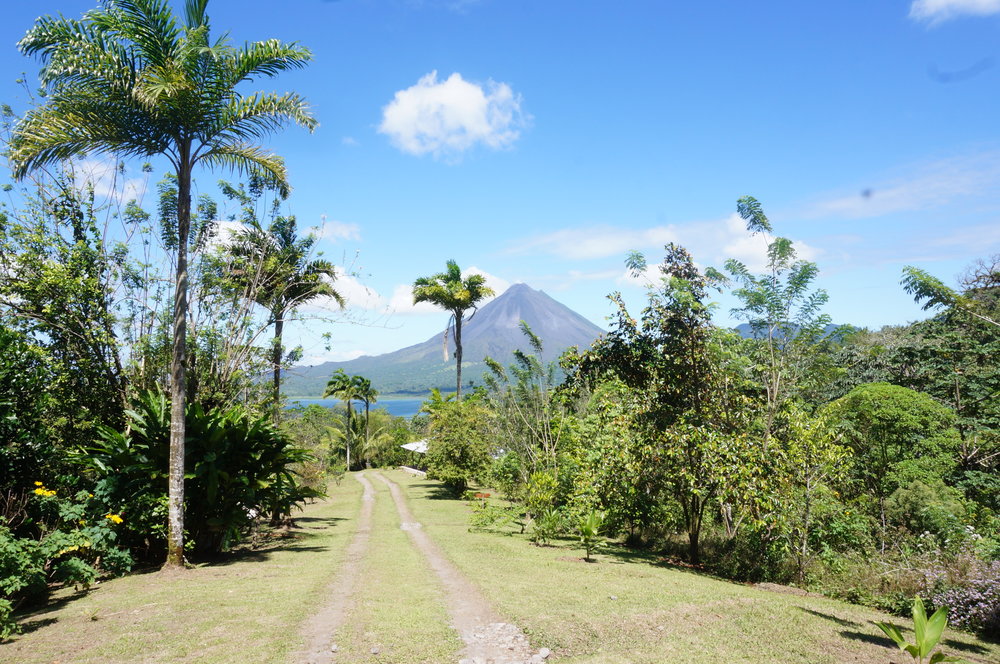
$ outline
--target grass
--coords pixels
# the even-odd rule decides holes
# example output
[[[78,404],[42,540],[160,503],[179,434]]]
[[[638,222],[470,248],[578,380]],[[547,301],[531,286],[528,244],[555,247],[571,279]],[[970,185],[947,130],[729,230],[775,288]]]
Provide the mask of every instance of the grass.
[[[234,556],[224,562],[199,566],[176,574],[140,573],[102,583],[82,595],[66,589],[56,593],[47,607],[20,619],[25,633],[0,647],[0,661],[38,664],[55,662],[94,663],[174,662],[231,663],[235,653],[252,653],[254,663],[287,663],[302,645],[298,629],[309,611],[319,604],[323,591],[343,558],[344,551],[354,531],[361,491],[359,483],[345,480],[333,493],[333,500],[309,506],[297,520],[302,529],[298,538],[277,543],[265,549]]]
[[[595,556],[597,563],[581,563],[583,552],[575,541],[567,538],[550,547],[534,547],[523,536],[468,532],[468,505],[458,500],[426,499],[438,495],[435,483],[394,472],[390,477],[406,488],[414,514],[453,562],[477,584],[500,612],[523,628],[535,647],[548,647],[566,664],[693,662],[770,662],[808,664],[902,661],[905,656],[871,622],[885,619],[901,625],[905,622],[870,610],[829,599],[774,593],[659,564],[655,558],[610,545]],[[943,648],[972,662],[1000,662],[1000,648],[959,632],[947,632]]]

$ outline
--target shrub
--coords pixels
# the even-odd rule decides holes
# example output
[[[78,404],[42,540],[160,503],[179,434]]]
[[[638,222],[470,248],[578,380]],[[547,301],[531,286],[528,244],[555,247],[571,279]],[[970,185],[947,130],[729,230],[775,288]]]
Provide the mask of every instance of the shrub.
[[[467,488],[470,482],[484,474],[489,460],[486,426],[487,422],[487,411],[472,398],[462,401],[451,401],[443,402],[434,408],[431,417],[431,433],[426,460],[428,467],[428,478],[441,481],[449,491],[459,497]]]
[[[911,655],[915,662],[922,664],[926,661],[930,664],[936,664],[940,662],[958,662],[957,658],[947,656],[940,651],[932,653],[938,642],[947,623],[946,613],[941,608],[928,619],[920,597],[915,597],[913,604],[912,613],[914,624],[915,643],[910,643],[904,638],[900,629],[894,625],[883,622],[874,623],[904,651]]]
[[[963,583],[939,590],[931,598],[934,605],[940,607],[947,607],[949,620],[953,627],[981,633],[985,636],[993,638],[1000,637],[1000,560],[975,566],[976,568]]]
[[[966,510],[961,500],[961,492],[945,485],[942,481],[924,482],[917,480],[896,490],[886,501],[886,515],[893,524],[904,528],[914,535],[928,533],[938,538],[939,542],[943,544],[962,529],[963,520],[966,516]]]
[[[92,494],[80,491],[73,498],[62,498],[57,491],[36,482],[33,508],[38,515],[36,536],[18,536],[0,522],[0,640],[11,635],[14,629],[10,614],[21,602],[41,599],[47,594],[50,583],[61,583],[86,588],[104,574],[120,575],[131,569],[132,559],[128,552],[117,546],[117,530],[123,521],[119,514],[108,512]]]
[[[485,500],[476,503],[470,516],[470,531],[478,531],[501,530],[512,524],[520,525],[523,533],[523,511],[521,507],[513,505],[503,505]]]
[[[197,403],[189,405],[186,414],[185,479],[185,525],[196,554],[215,554],[233,545],[254,522],[254,513],[289,514],[293,506],[319,493],[299,483],[293,468],[310,457],[306,451],[296,447],[266,417],[254,415],[242,407],[204,409]],[[148,552],[162,549],[165,533],[169,435],[169,402],[161,392],[144,392],[133,402],[126,433],[103,427],[99,441],[76,460],[102,476],[96,492],[112,508],[136,515],[129,531],[131,545],[140,547],[144,541]]]
[[[546,471],[538,471],[531,474],[527,483],[525,500],[526,506],[530,514],[537,516],[551,509],[555,504],[559,487],[557,480],[552,474]]]
[[[19,632],[19,628],[17,624],[12,618],[13,608],[11,604],[8,600],[0,599],[0,643],[5,641],[15,634]]]
[[[556,508],[549,507],[544,509],[536,514],[532,522],[531,530],[529,534],[531,541],[540,546],[545,546],[564,529],[563,522],[563,517],[561,511]]]

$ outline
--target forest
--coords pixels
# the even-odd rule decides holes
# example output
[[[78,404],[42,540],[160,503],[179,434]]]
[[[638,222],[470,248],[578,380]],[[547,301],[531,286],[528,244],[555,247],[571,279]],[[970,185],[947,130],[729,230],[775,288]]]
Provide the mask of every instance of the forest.
[[[239,47],[209,40],[205,2],[190,1],[183,25],[163,3],[121,0],[92,15],[93,25],[67,19],[39,20],[19,48],[43,59],[46,92],[25,115],[3,107],[3,134],[11,174],[0,209],[0,584],[0,640],[17,633],[17,612],[43,603],[58,585],[83,587],[134,570],[215,560],[292,525],[299,507],[324,496],[329,482],[354,471],[416,462],[400,445],[425,438],[430,446],[421,462],[447,495],[471,501],[470,529],[524,535],[540,547],[560,538],[579,537],[589,555],[608,539],[660,554],[673,564],[726,579],[790,585],[905,616],[919,595],[930,609],[946,608],[950,626],[996,638],[1000,629],[1000,255],[973,262],[955,286],[916,267],[905,268],[899,285],[927,310],[926,320],[874,330],[831,326],[819,265],[798,257],[795,244],[773,228],[760,201],[744,195],[735,207],[749,234],[767,241],[767,267],[759,274],[737,260],[706,269],[681,245],[667,244],[663,257],[623,256],[634,277],[647,279],[646,306],[631,312],[618,292],[609,294],[610,331],[589,348],[569,349],[556,364],[539,360],[545,342],[524,324],[524,346],[508,367],[493,359],[479,386],[462,394],[460,324],[488,288],[463,278],[455,263],[436,277],[414,276],[414,297],[450,311],[458,345],[456,394],[431,392],[415,419],[394,418],[378,407],[378,391],[362,376],[333,375],[328,390],[347,406],[288,408],[281,391],[283,373],[302,356],[283,342],[283,325],[302,316],[302,306],[322,296],[351,311],[338,289],[339,268],[315,253],[315,238],[285,211],[288,184],[281,160],[253,142],[289,124],[313,125],[307,106],[295,94],[240,96],[235,84],[300,67],[309,59],[303,47],[266,41]],[[79,178],[81,153],[113,154],[116,185],[110,194]],[[216,197],[190,194],[195,166],[228,171]],[[712,322],[721,292],[739,301],[731,315],[750,326],[749,337]],[[120,183],[138,176],[156,193],[154,206],[129,198]],[[143,22],[156,9],[162,40],[144,41]],[[139,159],[166,155],[174,169],[161,174]]]

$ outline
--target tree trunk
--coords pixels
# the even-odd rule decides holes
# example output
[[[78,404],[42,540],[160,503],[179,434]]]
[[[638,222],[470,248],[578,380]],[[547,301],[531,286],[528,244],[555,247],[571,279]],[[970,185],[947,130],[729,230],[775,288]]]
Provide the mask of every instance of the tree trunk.
[[[180,166],[178,170],[177,233],[177,256],[175,280],[171,377],[171,402],[168,489],[168,522],[166,567],[181,568],[184,563],[184,464],[185,458],[186,346],[186,329],[188,277],[187,272],[187,248],[190,223],[190,208],[191,166],[188,162],[190,146],[180,145]]]
[[[369,402],[366,397],[365,404],[365,458],[366,456],[365,464],[366,468],[371,468],[370,459],[370,441],[369,418]]]
[[[347,415],[347,429],[345,438],[346,442],[346,472],[350,472],[351,466],[351,448],[352,426],[352,406],[350,398],[346,399]]]
[[[284,312],[277,312],[275,319],[275,327],[272,354],[273,370],[273,406],[274,410],[273,417],[274,422],[278,423],[280,416],[280,389],[282,354],[283,317]]]
[[[798,581],[800,585],[804,583],[805,571],[805,564],[808,554],[808,540],[811,515],[811,507],[812,489],[811,482],[807,479],[805,487],[804,500],[804,511],[802,527],[800,538],[798,556]]]
[[[699,530],[694,529],[690,529],[688,534],[689,540],[689,564],[696,565],[700,563]]]
[[[456,352],[457,372],[456,395],[456,400],[460,400],[461,390],[462,358],[463,354],[461,337],[462,323],[462,316],[460,312],[456,312],[455,317],[455,334]]]

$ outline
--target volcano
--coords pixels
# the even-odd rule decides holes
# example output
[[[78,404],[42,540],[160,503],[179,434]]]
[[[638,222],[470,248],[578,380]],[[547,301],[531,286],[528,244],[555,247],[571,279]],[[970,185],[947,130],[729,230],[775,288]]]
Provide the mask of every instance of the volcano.
[[[486,368],[483,359],[488,356],[505,365],[510,362],[516,349],[531,353],[527,339],[520,329],[520,322],[524,320],[543,343],[543,361],[553,361],[568,347],[588,348],[605,331],[596,325],[543,292],[522,284],[515,284],[499,296],[483,306],[463,324],[463,378],[477,384]],[[329,362],[318,365],[293,367],[288,373],[283,390],[285,394],[304,397],[321,395],[331,374],[338,369],[365,376],[381,394],[424,395],[432,388],[453,392],[455,377],[454,343],[450,336],[445,350],[442,331],[423,342],[378,356],[363,356],[346,362]]]

